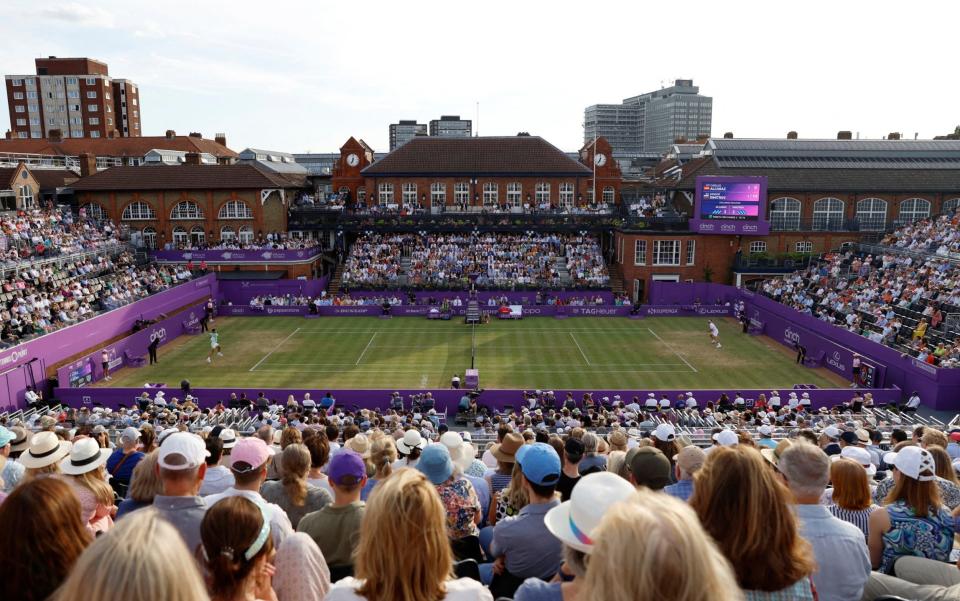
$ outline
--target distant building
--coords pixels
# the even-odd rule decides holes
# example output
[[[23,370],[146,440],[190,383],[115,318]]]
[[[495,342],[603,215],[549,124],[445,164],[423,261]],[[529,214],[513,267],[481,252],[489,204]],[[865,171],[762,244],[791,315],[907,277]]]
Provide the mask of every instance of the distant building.
[[[402,120],[389,126],[389,139],[391,152],[419,135],[426,136],[428,132],[426,124],[421,124],[414,120]]]
[[[37,139],[46,137],[56,130],[62,138],[82,138],[137,137],[141,135],[139,93],[136,84],[126,79],[110,79],[106,63],[87,58],[60,58],[52,57],[36,59],[36,74],[5,75],[11,137]]]
[[[585,108],[584,127],[584,142],[588,143],[596,137],[604,137],[610,142],[615,156],[624,158],[637,156],[646,152],[666,152],[678,139],[691,140],[706,138],[711,135],[712,113],[712,98],[699,94],[699,88],[690,80],[676,80],[674,86],[625,99],[621,104],[597,104]]]
[[[467,119],[461,119],[459,115],[444,115],[438,120],[431,120],[429,126],[429,135],[436,137],[472,137],[472,121]]]

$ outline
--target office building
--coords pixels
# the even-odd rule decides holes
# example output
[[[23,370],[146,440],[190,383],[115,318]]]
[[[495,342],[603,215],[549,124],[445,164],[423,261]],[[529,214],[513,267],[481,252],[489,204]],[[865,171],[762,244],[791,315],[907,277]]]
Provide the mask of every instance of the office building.
[[[402,120],[389,126],[389,139],[391,152],[409,141],[419,135],[426,136],[428,132],[427,128],[427,124],[421,124],[414,120]]]
[[[60,138],[137,137],[141,135],[139,96],[138,88],[132,81],[125,79],[111,79],[106,63],[87,58],[60,58],[52,57],[35,59],[36,74],[5,76],[12,138],[46,138],[56,129]]]
[[[472,121],[467,119],[461,119],[459,115],[444,115],[438,120],[431,120],[429,126],[429,135],[436,137],[472,137]]]
[[[692,140],[709,137],[711,133],[712,113],[712,98],[699,94],[699,88],[690,80],[676,80],[673,86],[625,99],[621,104],[599,104],[585,108],[584,131],[584,142],[589,142],[596,137],[605,137],[613,148],[614,157],[631,157],[647,152],[665,152],[679,139]]]

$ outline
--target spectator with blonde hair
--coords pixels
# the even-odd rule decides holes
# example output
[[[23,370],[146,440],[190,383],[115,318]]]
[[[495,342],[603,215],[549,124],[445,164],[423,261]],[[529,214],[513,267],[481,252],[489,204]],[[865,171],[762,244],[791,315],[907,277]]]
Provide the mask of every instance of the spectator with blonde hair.
[[[55,601],[75,601],[79,599],[95,599],[102,601],[207,601],[209,598],[193,557],[174,528],[159,516],[155,510],[147,509],[135,513],[122,521],[110,532],[96,539],[80,557],[64,584],[51,599]]]
[[[155,450],[145,455],[134,468],[128,492],[128,497],[121,502],[118,508],[117,515],[117,520],[132,512],[152,505],[155,497],[163,492],[163,483],[156,468],[159,451]]]
[[[327,601],[378,601],[388,599],[399,601],[449,600],[466,601],[493,601],[490,592],[477,582],[468,578],[452,579],[452,559],[445,521],[445,512],[435,489],[424,475],[415,470],[401,470],[382,481],[370,499],[362,525],[355,561],[356,578],[348,577],[335,584],[327,597]]]
[[[672,601],[740,601],[744,598],[728,561],[701,527],[693,511],[682,502],[669,496],[641,488],[625,501],[614,504],[606,513],[591,536],[594,541],[584,583],[576,599],[586,601],[658,601],[664,599]]]
[[[112,451],[101,448],[94,438],[84,437],[77,441],[71,449],[70,455],[60,461],[60,471],[66,476],[65,480],[72,486],[81,503],[85,523],[94,535],[107,531],[113,526],[113,518],[117,509],[114,504],[114,491],[107,482],[104,466]]]
[[[43,431],[35,434],[30,438],[29,447],[20,457],[19,462],[26,467],[22,482],[26,482],[35,478],[60,473],[60,461],[69,454],[72,444],[67,441],[61,441],[53,432]]]
[[[374,471],[373,475],[369,477],[361,492],[361,499],[366,501],[377,483],[390,476],[393,472],[393,465],[397,460],[397,451],[396,444],[393,438],[389,436],[381,436],[373,440],[371,447],[370,458],[369,460],[373,467]]]
[[[332,501],[332,496],[325,489],[307,483],[307,477],[311,464],[311,455],[306,446],[299,443],[290,443],[280,454],[280,465],[282,477],[281,481],[266,481],[261,488],[261,493],[264,499],[277,505],[285,511],[292,525],[296,525],[308,513],[319,510]]]

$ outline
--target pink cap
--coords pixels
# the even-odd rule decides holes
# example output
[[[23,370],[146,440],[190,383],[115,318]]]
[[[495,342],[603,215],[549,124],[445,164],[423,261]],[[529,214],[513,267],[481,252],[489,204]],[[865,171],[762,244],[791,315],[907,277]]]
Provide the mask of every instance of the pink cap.
[[[250,437],[238,440],[231,452],[231,469],[238,472],[243,473],[255,470],[264,465],[273,454],[273,450],[261,439],[256,437]],[[243,469],[238,469],[237,463],[243,463],[250,467],[243,466]]]

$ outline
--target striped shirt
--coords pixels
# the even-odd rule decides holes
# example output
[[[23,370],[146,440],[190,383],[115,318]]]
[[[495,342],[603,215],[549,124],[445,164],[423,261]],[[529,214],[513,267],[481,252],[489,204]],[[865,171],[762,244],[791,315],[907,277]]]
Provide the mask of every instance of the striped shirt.
[[[491,494],[498,493],[507,487],[510,483],[512,478],[512,474],[500,474],[495,472],[490,474]]]
[[[854,525],[864,533],[867,538],[869,534],[869,518],[872,513],[881,507],[877,505],[872,505],[866,509],[858,510],[850,510],[844,509],[838,505],[832,504],[827,507],[834,517]]]

